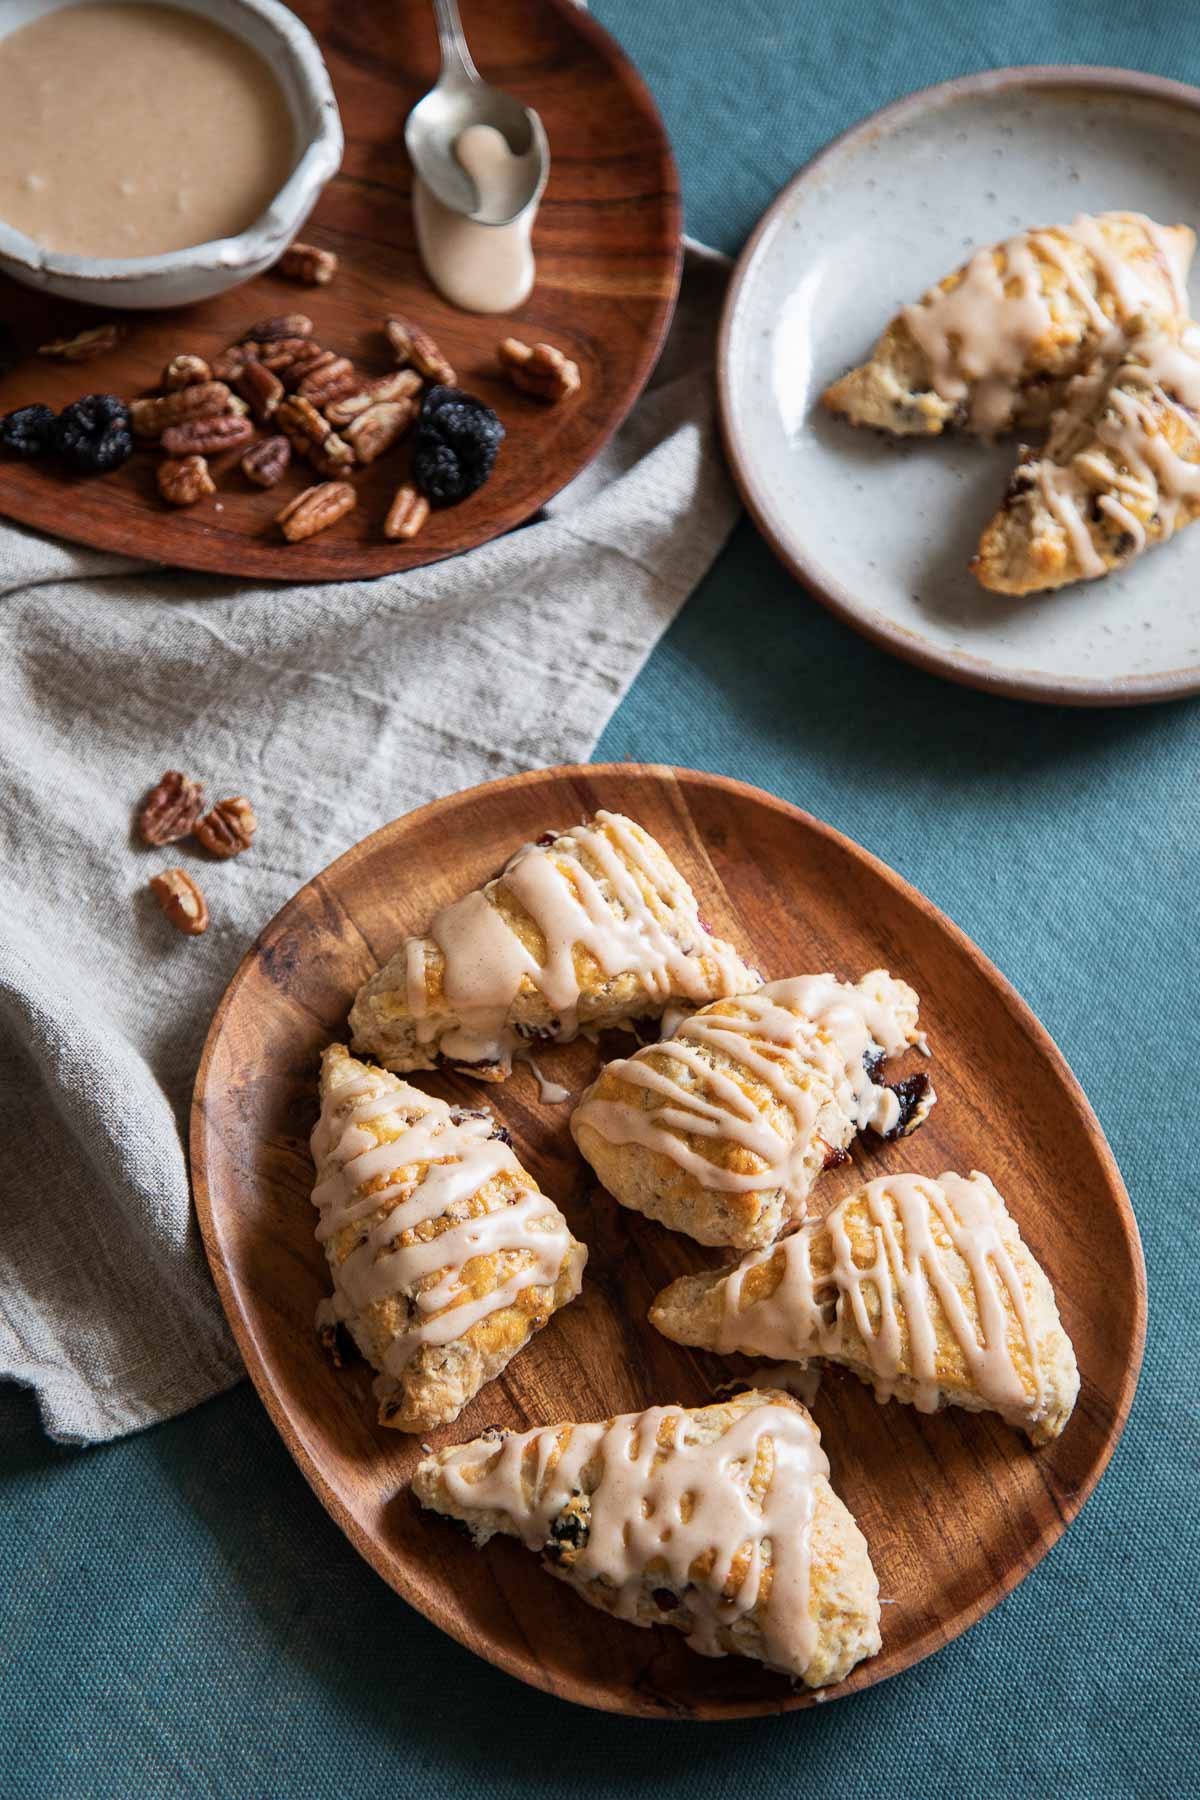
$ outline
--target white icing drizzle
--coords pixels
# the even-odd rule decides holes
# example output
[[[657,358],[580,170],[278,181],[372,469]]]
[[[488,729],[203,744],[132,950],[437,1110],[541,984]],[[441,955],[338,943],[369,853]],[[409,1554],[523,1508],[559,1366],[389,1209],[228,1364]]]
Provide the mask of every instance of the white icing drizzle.
[[[718,1633],[758,1607],[769,1567],[767,1602],[756,1620],[764,1641],[763,1661],[801,1675],[816,1649],[817,1629],[810,1603],[810,1545],[816,1481],[830,1472],[816,1429],[806,1413],[765,1400],[736,1416],[719,1438],[701,1443],[696,1423],[680,1407],[656,1407],[601,1423],[542,1428],[506,1438],[500,1446],[472,1443],[453,1452],[441,1469],[447,1496],[456,1508],[501,1510],[529,1549],[542,1551],[558,1513],[584,1487],[583,1470],[598,1464],[601,1472],[590,1488],[587,1542],[572,1564],[572,1580],[605,1583],[614,1615],[637,1623],[643,1576],[653,1571],[660,1585],[687,1592],[691,1648],[711,1657],[727,1653]],[[771,1474],[761,1498],[749,1490],[760,1445],[766,1437],[771,1443]]]
[[[863,979],[874,986],[849,986],[824,973],[767,984],[754,993],[708,1007],[682,1022],[673,1037],[608,1065],[605,1072],[658,1097],[662,1103],[647,1111],[632,1101],[585,1097],[572,1119],[572,1130],[587,1124],[612,1144],[636,1143],[671,1160],[709,1189],[736,1192],[782,1189],[795,1219],[801,1217],[814,1174],[812,1155],[819,1114],[831,1100],[844,1126],[837,1141],[824,1140],[828,1149],[838,1149],[868,1125],[884,1135],[899,1123],[900,1103],[895,1092],[872,1081],[863,1060],[874,1051],[894,1056],[915,1036],[915,1005],[910,1005],[911,1025],[901,1018],[899,1007],[912,992],[882,973]],[[709,1161],[699,1146],[717,1140],[732,1144],[756,1157],[759,1167],[747,1174]],[[738,1071],[761,1083],[786,1114],[778,1124],[744,1089]],[[736,1071],[713,1067],[700,1052],[703,1047],[732,1059]],[[651,1059],[665,1059],[671,1067],[658,1069]]]
[[[919,304],[906,306],[901,315],[926,358],[934,391],[947,402],[968,404],[970,429],[989,436],[1010,427],[1033,347],[1050,334],[1056,321],[1053,302],[1044,287],[1041,257],[1062,271],[1068,290],[1089,316],[1090,334],[1080,349],[1087,356],[1117,341],[1121,330],[1137,313],[1169,311],[1147,278],[1112,247],[1098,219],[1081,213],[1069,226],[1019,233],[998,246],[980,250],[967,263],[959,281],[949,289],[934,286]],[[1179,255],[1166,231],[1142,214],[1112,215],[1140,226],[1166,276],[1176,317],[1185,317],[1187,304]],[[1086,251],[1114,301],[1116,317],[1110,321],[1068,247],[1072,243]]]
[[[571,1096],[571,1089],[547,1077],[529,1050],[525,1049],[514,1052],[514,1061],[524,1062],[529,1068],[537,1086],[539,1100],[544,1104],[556,1105],[565,1103]]]
[[[1133,539],[1130,560],[1143,552],[1148,540],[1145,520],[1156,513],[1157,539],[1167,540],[1178,527],[1181,511],[1200,498],[1200,461],[1190,462],[1173,447],[1161,426],[1161,411],[1175,415],[1186,433],[1186,444],[1200,455],[1200,364],[1194,354],[1198,341],[1191,335],[1182,342],[1166,332],[1148,332],[1140,337],[1116,369],[1091,428],[1092,444],[1069,460],[1055,461],[1080,425],[1082,414],[1103,390],[1099,378],[1090,375],[1079,389],[1082,405],[1072,409],[1048,445],[1046,457],[1037,466],[1037,486],[1044,503],[1064,531],[1085,579],[1105,575],[1108,565],[1098,551],[1085,515],[1099,489],[1096,504]]]
[[[1037,1415],[1043,1401],[1038,1347],[1021,1277],[1002,1235],[1003,1203],[990,1181],[976,1171],[969,1179],[945,1173],[936,1180],[909,1174],[881,1178],[780,1243],[747,1255],[725,1280],[719,1350],[790,1360],[814,1356],[860,1366],[863,1344],[876,1397],[885,1401],[899,1392],[921,1411],[934,1411],[943,1402],[937,1367],[937,1334],[930,1301],[937,1301],[962,1355],[973,1391],[991,1408],[1018,1425]],[[847,1209],[865,1197],[876,1251],[869,1265],[856,1264],[846,1222]],[[742,1308],[742,1290],[749,1272],[773,1257],[783,1257],[783,1276],[772,1295]],[[1029,1396],[1011,1354],[1006,1296],[1024,1341],[1036,1393]],[[814,1272],[811,1250],[818,1234],[828,1234],[834,1252],[832,1274]],[[953,1274],[955,1258],[965,1266],[973,1287],[978,1322],[968,1312]],[[940,1246],[933,1235],[935,1222],[947,1232],[951,1247]]]
[[[319,1177],[312,1196],[320,1214],[315,1236],[326,1245],[346,1228],[367,1220],[360,1243],[339,1263],[330,1258],[335,1284],[333,1299],[323,1303],[319,1322],[353,1322],[374,1303],[413,1291],[410,1320],[389,1344],[380,1366],[384,1375],[397,1376],[424,1345],[447,1345],[530,1287],[554,1286],[571,1243],[568,1227],[553,1202],[533,1187],[512,1150],[497,1136],[491,1115],[453,1115],[450,1106],[387,1075],[366,1071],[331,1088],[313,1133],[312,1151]],[[491,1292],[473,1297],[462,1276],[472,1259],[493,1256],[514,1257],[517,1266]],[[503,1170],[517,1176],[521,1185],[510,1202],[473,1215],[469,1205],[484,1185]],[[369,1126],[385,1122],[402,1127],[398,1135],[379,1143]],[[434,1235],[421,1229],[450,1216],[453,1222]],[[392,1200],[397,1202],[383,1218],[373,1217]]]
[[[747,984],[747,970],[732,947],[703,929],[694,897],[681,878],[671,887],[630,820],[601,810],[592,823],[580,825],[548,846],[526,845],[511,859],[500,880],[536,927],[546,946],[539,960],[480,890],[440,911],[428,933],[444,956],[443,994],[460,1021],[450,1032],[426,1009],[424,944],[410,939],[404,950],[409,1012],[418,1022],[418,1042],[433,1042],[451,1060],[467,1063],[497,1062],[507,1070],[519,1039],[508,1022],[511,1008],[527,979],[557,1017],[554,1039],[567,1042],[578,1034],[581,987],[575,960],[577,949],[590,954],[606,979],[634,975],[645,995],[634,1010],[653,1011],[680,997],[698,1004]],[[648,901],[642,884],[658,899],[659,911]],[[599,879],[584,865],[584,856],[597,868]]]

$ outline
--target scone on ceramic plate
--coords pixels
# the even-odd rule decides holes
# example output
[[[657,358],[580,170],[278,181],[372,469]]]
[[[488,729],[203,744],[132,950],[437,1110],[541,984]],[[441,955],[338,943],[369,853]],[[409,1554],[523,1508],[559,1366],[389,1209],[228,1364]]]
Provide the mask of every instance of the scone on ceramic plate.
[[[1185,226],[1164,227],[1137,213],[1112,212],[1093,217],[1081,214],[1070,225],[1027,231],[979,252],[891,320],[868,360],[831,385],[821,397],[825,408],[851,422],[900,435],[935,435],[951,427],[989,437],[1008,430],[1042,428],[1063,400],[1068,382],[1088,367],[1102,347],[1140,315],[1180,324],[1187,316],[1186,280],[1195,245],[1195,234]]]
[[[1200,511],[1200,327],[1189,325],[1182,334],[1149,322],[1129,346],[1104,359],[1073,384],[1042,452],[1028,451],[1015,472],[1003,504],[984,531],[971,569],[984,588],[1004,594],[1023,595],[1101,576],[1130,562],[1192,522]]]
[[[450,1064],[484,1080],[502,1080],[511,1072],[513,1051],[532,1040],[569,1041],[579,1030],[621,1027],[637,1019],[660,1017],[668,1005],[694,1006],[754,987],[760,979],[733,947],[708,931],[688,883],[653,837],[624,816],[602,811],[591,821],[518,850],[500,876],[438,914],[425,937],[410,937],[358,994],[350,1017],[354,1046],[398,1073]]]
[[[333,1278],[333,1296],[321,1305],[317,1323],[328,1333],[343,1325],[378,1373],[375,1388],[381,1423],[413,1433],[451,1422],[487,1381],[497,1376],[552,1315],[579,1293],[587,1250],[574,1240],[558,1207],[543,1194],[510,1148],[507,1134],[487,1110],[453,1107],[414,1088],[387,1071],[365,1066],[336,1043],[325,1050],[321,1073],[321,1114],[312,1136],[319,1237]]]
[[[784,1392],[754,1391],[703,1408],[659,1407],[597,1423],[560,1423],[517,1434],[493,1433],[424,1458],[412,1484],[421,1505],[465,1524],[479,1546],[499,1531],[516,1537],[541,1557],[545,1570],[574,1587],[593,1606],[639,1626],[667,1624],[686,1633],[690,1647],[706,1655],[745,1654],[814,1688],[839,1681],[880,1647],[878,1584],[861,1531],[831,1485],[818,1430],[805,1409]]]
[[[919,1042],[918,999],[908,984],[876,969],[851,986],[828,974],[781,980],[742,996],[716,1002],[684,1021],[671,1037],[607,1065],[583,1096],[570,1122],[577,1145],[608,1191],[621,1203],[703,1243],[747,1248],[764,1245],[804,1215],[808,1193],[824,1167],[842,1160],[856,1133],[869,1127],[885,1138],[905,1135],[923,1121],[935,1098],[928,1076],[919,1072],[890,1087],[877,1081],[884,1060]]]
[[[1071,1415],[1080,1385],[1073,1348],[1061,1324],[1050,1281],[1027,1248],[993,1183],[977,1171],[967,1179],[944,1173],[938,1180],[906,1174],[876,1179],[772,1248],[754,1253],[732,1269],[681,1277],[658,1295],[650,1311],[651,1323],[675,1342],[788,1362],[816,1359],[844,1366],[873,1387],[879,1400],[895,1398],[928,1412],[945,1405],[998,1413],[1041,1446],[1060,1434]]]

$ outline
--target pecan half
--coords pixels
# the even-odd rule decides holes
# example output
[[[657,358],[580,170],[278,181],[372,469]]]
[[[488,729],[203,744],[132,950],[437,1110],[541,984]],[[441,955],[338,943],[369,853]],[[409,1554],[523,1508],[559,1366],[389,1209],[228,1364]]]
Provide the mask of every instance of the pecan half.
[[[428,519],[430,508],[428,500],[411,484],[403,484],[397,491],[390,506],[384,525],[384,537],[389,540],[410,540],[418,534]]]
[[[312,344],[305,349],[292,355],[285,366],[279,372],[285,387],[289,392],[297,390],[307,377],[329,366],[337,360],[337,354],[316,344]]]
[[[390,402],[413,397],[421,392],[422,379],[415,369],[404,368],[368,382],[352,393],[338,400],[326,403],[322,409],[332,425],[340,428],[378,402]]]
[[[192,420],[217,416],[227,412],[231,393],[227,385],[218,380],[186,387],[156,398],[133,400],[129,407],[134,434],[143,439],[159,439],[166,429]]]
[[[161,437],[162,448],[172,457],[187,457],[197,454],[214,454],[241,447],[254,436],[254,428],[250,420],[235,413],[228,413],[217,417],[196,419],[166,428]]]
[[[177,770],[167,770],[146,799],[138,815],[138,829],[143,842],[156,847],[188,836],[204,809],[203,785]]]
[[[236,393],[231,393],[227,405],[227,410],[229,414],[242,418],[248,418],[250,414],[250,406],[244,398]]]
[[[335,253],[295,240],[285,252],[278,263],[279,272],[286,277],[307,285],[320,286],[327,285],[332,281],[338,270],[338,258]]]
[[[53,341],[38,348],[37,355],[69,362],[80,362],[89,360],[115,348],[122,335],[122,328],[114,323],[106,323],[82,331],[71,337]]]
[[[255,353],[253,346],[241,345],[233,345],[222,351],[212,360],[211,371],[213,378],[226,383],[233,382],[241,372],[247,361],[252,360]]]
[[[241,468],[245,476],[256,485],[263,488],[270,488],[277,484],[289,466],[291,457],[291,447],[286,436],[278,435],[265,439],[250,447],[241,458]]]
[[[531,347],[511,337],[501,340],[498,346],[498,358],[510,381],[520,389],[550,403],[561,401],[578,390],[581,380],[578,365],[553,346],[545,343],[539,343]]]
[[[304,453],[308,446],[321,444],[333,429],[329,423],[308,399],[297,396],[291,396],[280,403],[275,415],[275,422],[288,437],[294,448]]]
[[[257,358],[245,362],[234,381],[241,398],[248,402],[256,418],[260,423],[265,424],[270,420],[284,394],[283,385],[276,374]]]
[[[189,506],[215,493],[216,487],[209,473],[206,458],[198,453],[178,457],[167,457],[160,464],[157,471],[157,485],[162,498],[173,506]],[[180,427],[175,430],[186,431],[195,427]]]
[[[411,426],[419,411],[419,405],[414,397],[396,401],[376,403],[355,418],[345,430],[345,438],[351,445],[359,462],[367,465],[393,446]]]
[[[423,377],[437,383],[450,386],[455,385],[455,372],[430,335],[410,321],[391,315],[385,321],[385,331],[398,365],[415,367]]]
[[[243,796],[234,796],[218,802],[194,827],[194,834],[200,843],[212,854],[222,859],[232,858],[251,846],[257,827],[257,819],[251,803]]]
[[[299,382],[295,390],[299,395],[312,401],[314,405],[323,406],[358,389],[362,380],[348,358],[335,356],[330,362],[310,369]]]
[[[175,928],[186,935],[201,935],[209,926],[209,913],[203,894],[192,878],[182,868],[173,868],[151,878],[149,885],[165,915]]]
[[[335,480],[340,479],[352,472],[356,465],[356,457],[353,447],[340,436],[331,430],[321,444],[312,448],[308,453],[308,459],[319,472]]]
[[[300,541],[326,529],[355,507],[356,492],[348,482],[330,481],[308,489],[290,502],[276,517],[283,535],[290,542]]]
[[[259,320],[246,331],[245,336],[250,342],[265,343],[288,338],[309,338],[314,328],[312,319],[296,312],[284,315],[277,315]]]
[[[316,359],[326,354],[321,346],[310,339],[296,337],[283,339],[257,347],[257,360],[274,373],[281,375],[299,361],[310,367]],[[244,346],[251,351],[255,346]]]
[[[160,385],[167,393],[213,380],[213,370],[204,358],[190,353],[180,353],[171,359],[163,371]]]

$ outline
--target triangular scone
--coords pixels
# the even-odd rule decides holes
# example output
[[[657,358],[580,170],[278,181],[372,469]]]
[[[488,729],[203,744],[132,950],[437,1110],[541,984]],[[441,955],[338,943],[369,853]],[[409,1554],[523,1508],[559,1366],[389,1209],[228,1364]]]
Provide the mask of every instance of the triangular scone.
[[[1200,515],[1200,327],[1191,324],[1180,336],[1157,327],[1144,330],[1118,359],[1102,362],[1073,384],[1042,453],[1028,452],[1014,475],[1001,508],[984,531],[971,570],[986,589],[1006,594],[1023,595],[1101,576],[1129,562]]]
[[[1141,214],[1116,212],[1076,218],[1071,225],[1024,232],[983,250],[891,321],[869,359],[824,391],[823,405],[853,423],[901,435],[935,435],[950,427],[985,436],[1043,426],[1062,401],[1067,383],[1140,314],[1178,323],[1187,317],[1186,279],[1195,245],[1195,234],[1185,226],[1161,227]]]
[[[642,1626],[669,1624],[687,1633],[690,1647],[708,1656],[740,1653],[816,1688],[839,1681],[880,1647],[878,1585],[864,1537],[832,1486],[818,1431],[804,1407],[782,1392],[749,1392],[704,1408],[659,1407],[598,1423],[553,1425],[514,1435],[496,1432],[427,1457],[418,1465],[412,1487],[421,1505],[466,1524],[480,1546],[498,1531],[517,1537],[543,1557],[543,1565],[600,1610]]]
[[[634,1019],[660,1016],[669,1004],[701,1005],[722,995],[755,987],[760,979],[729,944],[712,935],[702,920],[693,891],[659,844],[634,821],[601,810],[592,821],[520,849],[498,878],[437,915],[426,937],[408,939],[356,997],[350,1020],[354,1045],[397,1072],[435,1067],[440,1059],[485,1080],[503,1080],[511,1071],[513,1050],[527,1040],[569,1040],[582,1028],[620,1027]]]
[[[652,1324],[678,1343],[787,1361],[816,1358],[846,1367],[874,1387],[878,1399],[897,1398],[928,1412],[945,1405],[998,1413],[1040,1445],[1059,1435],[1071,1414],[1080,1385],[1073,1348],[1061,1325],[1050,1282],[1025,1245],[993,1184],[977,1171],[969,1177],[899,1175],[875,1180],[774,1247],[746,1257],[736,1268],[680,1278],[658,1295],[649,1313]]]
[[[379,1375],[375,1383],[381,1423],[412,1433],[450,1422],[485,1383],[495,1377],[557,1310],[579,1294],[587,1250],[571,1236],[562,1214],[515,1158],[505,1131],[488,1111],[451,1107],[385,1072],[357,1062],[337,1043],[325,1050],[321,1073],[321,1115],[312,1135],[318,1229],[333,1276],[334,1296],[321,1304],[317,1321],[324,1332],[343,1324]]]
[[[923,1072],[888,1088],[875,1081],[883,1060],[920,1041],[917,996],[907,984],[877,969],[850,986],[827,974],[780,981],[705,1008],[683,1022],[670,1038],[607,1065],[581,1099],[570,1123],[578,1147],[610,1193],[622,1204],[704,1243],[748,1248],[769,1243],[787,1226],[804,1216],[807,1195],[822,1169],[841,1160],[857,1132],[869,1127],[887,1138],[905,1135],[923,1121],[935,1097]]]

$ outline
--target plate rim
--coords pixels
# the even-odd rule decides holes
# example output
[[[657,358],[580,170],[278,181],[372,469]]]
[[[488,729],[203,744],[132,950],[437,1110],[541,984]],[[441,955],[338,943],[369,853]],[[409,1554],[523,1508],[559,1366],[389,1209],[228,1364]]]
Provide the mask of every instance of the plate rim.
[[[527,524],[573,480],[585,472],[618,431],[641,398],[659,360],[676,311],[681,284],[684,254],[682,189],[674,149],[662,111],[646,79],[616,36],[577,0],[539,0],[608,63],[655,132],[659,199],[671,247],[670,267],[663,243],[664,288],[625,380],[617,384],[618,404],[578,457],[563,468],[552,458],[553,484],[529,507],[512,505],[489,522],[481,534],[455,547],[430,552],[418,539],[339,546],[316,539],[292,546],[284,568],[275,568],[281,543],[267,534],[230,537],[218,531],[204,534],[166,561],[137,548],[137,533],[147,520],[160,523],[169,517],[140,495],[131,507],[129,493],[117,492],[106,523],[82,528],[64,497],[70,490],[52,482],[42,501],[12,509],[0,492],[0,520],[43,533],[48,539],[138,560],[148,572],[165,569],[233,578],[268,589],[378,580],[441,564],[492,543]],[[347,177],[343,166],[329,179],[328,189]],[[512,315],[466,315],[503,321]],[[316,36],[302,12],[299,23]],[[119,318],[131,316],[128,308],[116,310]],[[183,316],[191,309],[183,307],[169,310]]]
[[[1035,669],[998,671],[980,658],[953,648],[935,649],[928,639],[862,605],[848,586],[820,573],[810,556],[791,549],[773,511],[756,488],[748,456],[743,452],[733,420],[731,347],[737,312],[762,244],[797,192],[822,177],[829,161],[862,140],[959,101],[1013,90],[1067,88],[1117,93],[1172,102],[1200,116],[1200,86],[1117,66],[1066,63],[1018,65],[976,71],[913,91],[876,109],[832,137],[790,177],[762,214],[738,256],[722,312],[717,345],[718,416],[725,453],[739,493],[756,526],[775,555],[813,598],[874,645],[925,671],[975,689],[1008,698],[1077,707],[1136,706],[1178,699],[1200,692],[1200,663],[1154,675],[1117,677],[1103,684],[1083,677],[1049,676]]]
[[[840,830],[789,802],[739,779],[676,765],[635,762],[561,764],[511,774],[436,798],[390,821],[351,846],[299,888],[254,936],[222,995],[205,1038],[189,1109],[188,1157],[194,1203],[208,1264],[247,1374],[290,1455],[329,1516],[372,1569],[402,1599],[465,1648],[514,1677],[558,1699],[620,1716],[672,1719],[683,1715],[638,1705],[636,1695],[586,1689],[572,1677],[554,1676],[535,1656],[508,1651],[486,1638],[470,1639],[454,1613],[415,1597],[324,1476],[317,1456],[274,1387],[258,1347],[256,1326],[225,1263],[217,1205],[209,1185],[206,1105],[209,1076],[224,1026],[242,984],[258,965],[260,953],[300,897],[353,865],[395,829],[496,790],[610,777],[669,784],[696,783],[739,802],[764,805],[851,854],[913,904],[987,974],[998,995],[1056,1071],[1064,1093],[1096,1151],[1115,1201],[1131,1275],[1135,1303],[1131,1347],[1101,1450],[1080,1487],[1053,1510],[1044,1527],[983,1598],[957,1612],[949,1628],[937,1621],[917,1637],[883,1680],[899,1675],[964,1634],[1021,1584],[1077,1518],[1104,1475],[1128,1423],[1144,1359],[1148,1307],[1145,1259],[1134,1211],[1121,1171],[1099,1120],[1062,1051],[1015,987],[965,931],[901,874]],[[830,1693],[802,1690],[783,1697],[733,1703],[726,1711],[686,1714],[691,1722],[717,1723],[794,1711],[876,1686],[869,1661]]]

